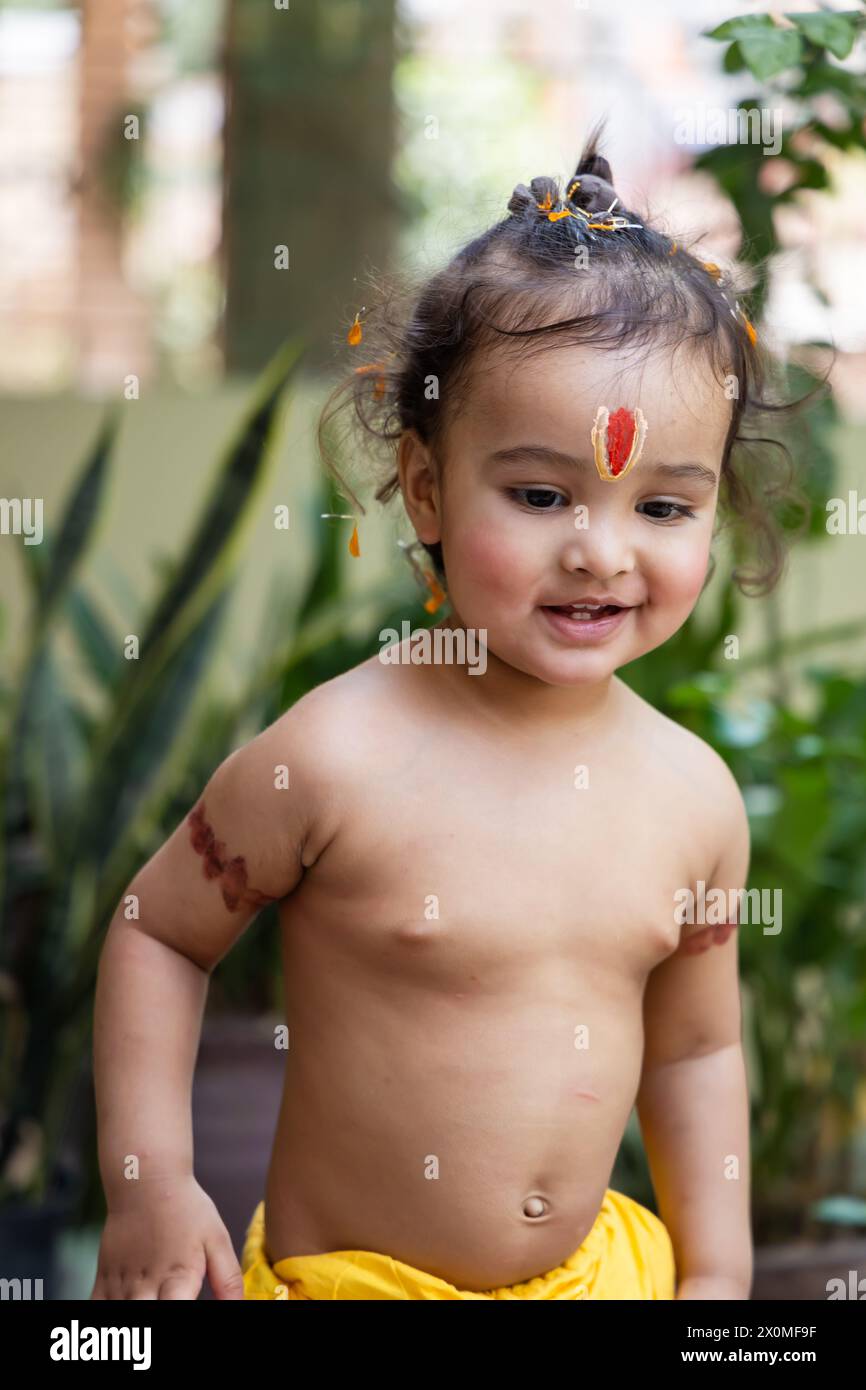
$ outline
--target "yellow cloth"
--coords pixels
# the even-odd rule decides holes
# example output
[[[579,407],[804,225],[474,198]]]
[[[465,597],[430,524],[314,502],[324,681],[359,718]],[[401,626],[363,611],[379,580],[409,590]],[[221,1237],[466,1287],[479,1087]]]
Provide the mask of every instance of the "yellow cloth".
[[[522,1283],[482,1292],[461,1290],[445,1280],[380,1253],[365,1251],[338,1251],[284,1258],[271,1266],[265,1251],[264,1201],[259,1202],[248,1229],[241,1258],[245,1300],[425,1300],[518,1299],[672,1300],[675,1296],[675,1262],[669,1234],[658,1217],[628,1196],[607,1188],[597,1219],[580,1247],[561,1266]]]

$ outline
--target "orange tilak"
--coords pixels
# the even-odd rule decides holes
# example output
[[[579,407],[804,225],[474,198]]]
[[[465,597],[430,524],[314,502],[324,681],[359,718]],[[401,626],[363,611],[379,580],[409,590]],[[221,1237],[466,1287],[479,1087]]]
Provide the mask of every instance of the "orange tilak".
[[[362,328],[358,312],[356,312],[355,319],[348,332],[347,337],[348,344],[354,346],[358,344],[362,341]]]
[[[360,554],[357,523],[356,522],[349,543],[349,553],[354,557],[359,558]]]

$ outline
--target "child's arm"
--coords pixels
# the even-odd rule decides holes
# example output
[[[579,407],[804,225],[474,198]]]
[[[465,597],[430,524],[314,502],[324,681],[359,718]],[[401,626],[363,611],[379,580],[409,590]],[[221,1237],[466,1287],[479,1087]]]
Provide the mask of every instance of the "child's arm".
[[[304,873],[303,849],[312,821],[312,764],[316,740],[303,700],[256,738],[229,756],[216,770],[189,815],[133,879],[111,921],[100,958],[94,1009],[94,1080],[97,1106],[99,1163],[108,1209],[92,1298],[196,1298],[206,1270],[216,1297],[243,1298],[241,1272],[229,1237],[210,1198],[197,1186],[193,1174],[191,1087],[209,975],[265,903],[288,895]],[[128,916],[130,895],[136,898],[138,916]],[[280,767],[288,768],[288,788],[280,785]]]
[[[678,1276],[677,1298],[749,1299],[753,1261],[750,1214],[749,1103],[742,1046],[736,926],[721,927],[694,922],[683,926],[679,948],[650,974],[644,998],[645,1053],[636,1105],[661,1218],[672,1237]],[[708,889],[738,890],[745,885],[750,853],[748,822],[741,794],[731,774],[721,762],[719,833],[723,847],[715,873],[706,881]],[[706,916],[712,921],[716,914],[707,903]]]

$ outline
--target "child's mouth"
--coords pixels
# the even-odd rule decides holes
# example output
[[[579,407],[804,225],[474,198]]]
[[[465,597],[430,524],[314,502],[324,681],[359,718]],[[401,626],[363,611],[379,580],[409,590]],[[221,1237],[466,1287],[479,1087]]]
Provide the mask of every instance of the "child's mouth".
[[[610,604],[589,606],[577,605],[545,605],[551,611],[561,613],[578,621],[592,621],[598,618],[612,615],[623,610],[618,606]]]
[[[614,605],[541,605],[542,610],[547,616],[548,620],[558,633],[579,641],[606,634],[620,625],[631,609]]]

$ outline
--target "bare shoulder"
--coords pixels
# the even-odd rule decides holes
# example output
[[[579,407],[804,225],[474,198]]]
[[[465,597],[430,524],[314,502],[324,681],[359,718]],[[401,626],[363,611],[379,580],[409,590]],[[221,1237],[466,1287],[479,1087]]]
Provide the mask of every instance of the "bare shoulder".
[[[741,789],[726,762],[714,748],[696,734],[660,712],[629,688],[625,687],[632,726],[640,742],[642,759],[652,774],[675,781],[682,803],[695,818],[695,824],[705,827],[713,843],[721,850],[729,840],[748,841],[748,818]]]
[[[382,678],[383,667],[375,656],[313,688],[291,706],[271,728],[277,729],[280,725],[293,743],[299,744],[308,758],[314,759],[323,770],[345,766],[357,752],[368,753],[368,739],[387,716],[389,704],[396,709],[398,703]]]

